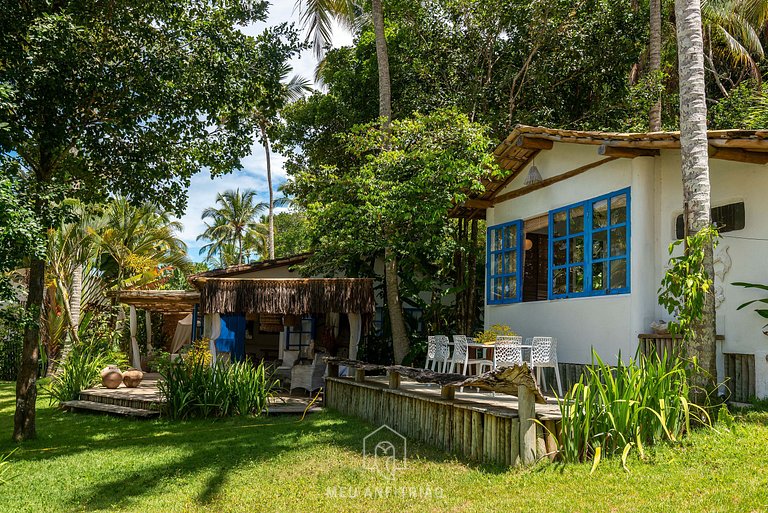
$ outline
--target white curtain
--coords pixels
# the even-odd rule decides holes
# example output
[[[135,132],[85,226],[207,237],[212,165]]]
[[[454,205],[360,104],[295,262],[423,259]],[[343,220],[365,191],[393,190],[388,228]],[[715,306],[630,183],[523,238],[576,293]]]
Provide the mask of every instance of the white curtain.
[[[357,359],[358,346],[361,338],[362,330],[362,321],[360,313],[347,313],[350,329],[349,352],[349,359],[353,360]]]
[[[183,346],[190,342],[192,331],[192,314],[190,314],[178,322],[174,334],[171,346],[171,353],[173,354],[177,353]]]
[[[132,304],[129,309],[129,323],[131,343],[131,356],[132,366],[137,369],[141,369],[141,363],[139,349],[137,339],[137,316],[135,307]]]
[[[219,338],[221,331],[221,319],[219,313],[213,313],[211,317],[212,322],[210,340],[209,347],[212,358],[212,364],[216,361],[217,355],[215,342],[217,338]]]

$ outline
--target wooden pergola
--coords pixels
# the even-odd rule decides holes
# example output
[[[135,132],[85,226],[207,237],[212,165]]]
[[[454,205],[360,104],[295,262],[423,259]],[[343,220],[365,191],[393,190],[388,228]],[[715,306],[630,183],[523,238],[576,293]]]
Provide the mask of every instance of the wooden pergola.
[[[157,312],[166,315],[172,314],[176,315],[193,313],[196,305],[200,300],[200,292],[193,291],[171,290],[121,290],[109,293],[108,297],[115,298],[118,303],[129,305],[129,322],[131,342],[131,362],[134,368],[141,368],[141,364],[137,339],[137,308],[145,311],[145,321],[148,351],[152,350],[152,329],[151,312]]]

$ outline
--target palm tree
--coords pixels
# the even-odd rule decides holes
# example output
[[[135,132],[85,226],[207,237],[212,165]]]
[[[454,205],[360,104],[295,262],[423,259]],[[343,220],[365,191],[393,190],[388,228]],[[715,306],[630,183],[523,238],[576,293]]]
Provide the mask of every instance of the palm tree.
[[[207,260],[212,261],[216,253],[223,260],[226,253],[234,247],[237,264],[243,264],[252,251],[262,254],[265,243],[264,226],[257,222],[258,216],[267,208],[267,204],[256,201],[258,195],[254,189],[246,189],[241,192],[239,188],[235,190],[228,190],[217,195],[216,201],[217,207],[210,207],[205,209],[202,214],[202,220],[210,219],[212,223],[206,223],[206,230],[196,239],[211,241],[199,251],[208,253]]]
[[[275,257],[274,226],[274,213],[275,203],[272,176],[270,139],[269,131],[275,119],[279,114],[279,109],[271,113],[266,109],[254,108],[253,115],[259,128],[259,135],[265,152],[266,162],[267,179],[269,192],[268,213],[267,257],[272,261]],[[310,82],[305,78],[295,75],[285,82],[292,69],[289,65],[284,65],[280,73],[280,81],[282,85],[282,96],[281,103],[285,104],[294,102],[302,97],[311,90]]]
[[[661,26],[662,19],[661,8],[661,0],[649,0],[650,7],[649,56],[649,72],[653,78],[654,82],[658,80],[661,67],[661,43],[662,39]],[[657,131],[661,130],[661,98],[659,95],[652,105],[649,114],[649,131]]]
[[[115,289],[141,286],[156,279],[160,266],[167,265],[183,268],[190,265],[185,244],[178,236],[183,227],[180,222],[172,220],[170,213],[163,211],[152,205],[133,206],[123,197],[108,204],[97,226],[91,227],[91,231],[98,243],[102,254],[99,265],[107,287]]]
[[[702,28],[702,17],[699,0],[675,0],[680,87],[680,121],[683,195],[687,226],[690,233],[695,233],[711,224],[710,203],[710,185],[708,161],[707,113],[705,85],[704,42]],[[702,318],[693,325],[694,334],[689,352],[696,357],[705,374],[694,378],[696,384],[704,390],[712,390],[716,373],[716,326],[714,296],[706,293]],[[705,248],[705,268],[709,276],[714,276],[712,245]]]
[[[357,15],[362,13],[358,5],[350,0],[305,0],[305,10],[302,16],[302,22],[308,30],[308,37],[313,39],[316,55],[322,56],[324,46],[330,41],[331,23],[334,19],[349,27],[356,27],[362,19]],[[396,253],[390,246],[385,245],[385,282],[386,296],[392,334],[395,363],[401,363],[407,354],[410,346],[399,294],[398,259]],[[391,94],[391,80],[389,66],[388,49],[385,34],[384,12],[382,0],[371,0],[371,12],[376,46],[379,86],[379,115],[382,120],[382,130],[388,134],[392,117]],[[301,0],[296,5],[301,7]],[[385,148],[388,143],[385,138]]]

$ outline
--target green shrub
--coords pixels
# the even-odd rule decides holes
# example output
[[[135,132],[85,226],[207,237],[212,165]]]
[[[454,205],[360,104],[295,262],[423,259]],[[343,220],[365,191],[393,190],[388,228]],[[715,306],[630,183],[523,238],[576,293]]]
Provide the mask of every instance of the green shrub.
[[[593,460],[596,467],[603,455],[622,454],[622,463],[626,465],[626,457],[633,448],[643,455],[643,447],[664,441],[676,441],[689,432],[692,420],[710,425],[710,418],[705,410],[688,402],[690,362],[679,358],[669,358],[666,354],[661,358],[655,355],[625,364],[619,359],[618,367],[612,368],[606,364],[593,352],[593,364],[559,402],[562,419],[561,443],[559,449],[560,456],[566,463]]]
[[[163,379],[159,383],[160,392],[165,401],[165,414],[172,419],[185,419],[193,417],[225,417],[237,415],[259,415],[268,408],[268,401],[278,384],[262,361],[257,367],[247,362],[228,363],[219,360],[213,366],[200,359],[180,358],[167,367],[162,374]]]
[[[116,365],[121,368],[126,368],[129,363],[124,353],[107,349],[100,343],[93,344],[84,342],[73,347],[67,358],[57,363],[58,371],[51,379],[50,385],[45,388],[52,404],[60,404],[64,402],[77,399],[80,391],[94,386],[101,381],[100,371],[108,365]]]

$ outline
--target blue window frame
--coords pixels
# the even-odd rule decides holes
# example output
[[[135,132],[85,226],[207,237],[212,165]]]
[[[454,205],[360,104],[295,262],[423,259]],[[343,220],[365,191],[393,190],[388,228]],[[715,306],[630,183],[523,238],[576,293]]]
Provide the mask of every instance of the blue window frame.
[[[625,293],[630,292],[630,188],[622,190],[554,210],[549,213],[549,276],[548,293],[550,299]]]
[[[487,263],[488,276],[486,288],[487,304],[502,304],[519,302],[522,298],[522,232],[523,224],[521,219],[507,223],[488,227],[487,234]]]
[[[310,342],[315,338],[315,321],[313,317],[305,317],[301,319],[301,325],[299,328],[293,327],[287,327],[286,344],[286,350],[301,350],[309,346]]]

